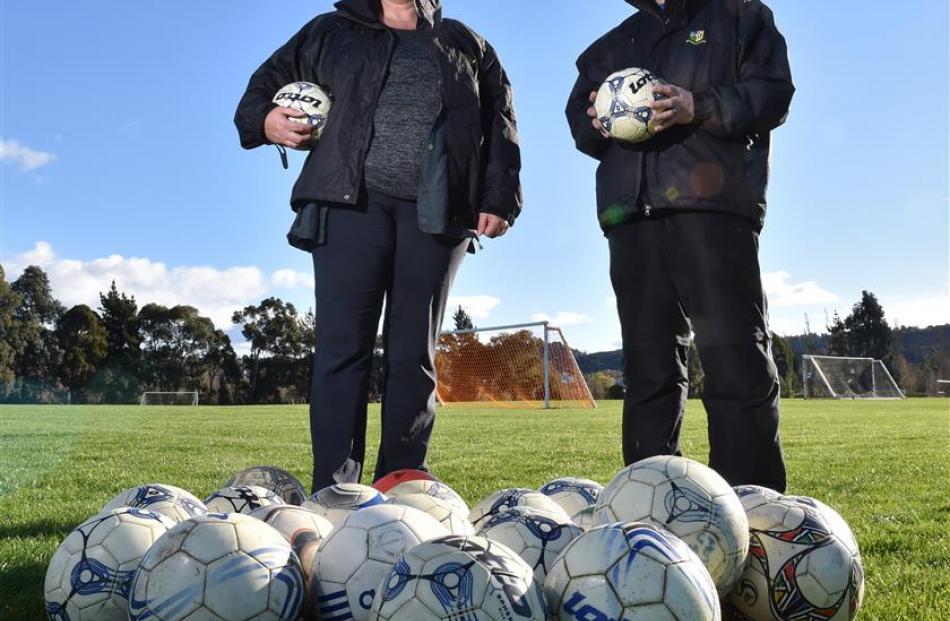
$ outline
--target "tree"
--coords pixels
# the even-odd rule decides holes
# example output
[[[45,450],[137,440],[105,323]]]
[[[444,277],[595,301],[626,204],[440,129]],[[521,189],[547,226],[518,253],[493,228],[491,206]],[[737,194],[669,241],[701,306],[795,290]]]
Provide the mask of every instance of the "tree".
[[[93,389],[101,394],[104,401],[112,403],[132,402],[141,392],[142,357],[141,346],[142,340],[136,300],[121,293],[117,289],[114,280],[107,294],[100,293],[100,311],[102,322],[107,334],[108,350],[107,358],[98,372],[93,384]]]
[[[798,377],[794,369],[794,362],[793,353],[786,340],[776,333],[772,332],[772,357],[776,367],[780,382],[782,395],[789,397],[794,395],[795,388],[798,384]]]
[[[20,303],[20,296],[6,282],[4,268],[0,264],[0,400],[7,398],[15,390],[15,368],[17,352],[15,348],[17,322],[15,318],[15,312]]]
[[[40,402],[53,400],[56,389],[56,370],[60,361],[61,352],[54,333],[57,322],[63,314],[63,305],[55,299],[46,273],[38,266],[29,266],[10,287],[20,298],[15,310],[17,351],[15,368],[17,400],[23,402]]]
[[[829,332],[828,353],[835,356],[849,356],[849,344],[847,334],[847,329],[836,310],[833,316],[831,325],[828,328]]]
[[[836,311],[829,332],[829,350],[832,355],[873,358],[883,360],[888,359],[891,351],[892,332],[885,318],[883,309],[873,293],[862,290],[862,299],[853,306],[851,314],[842,321]]]
[[[471,317],[464,309],[462,306],[458,306],[457,311],[452,315],[456,331],[470,330],[474,330],[475,326]]]
[[[85,388],[100,364],[106,357],[108,349],[107,334],[97,314],[86,305],[78,305],[73,307],[61,317],[55,333],[63,354],[58,374],[59,378],[69,391],[70,401],[83,401],[85,397]]]

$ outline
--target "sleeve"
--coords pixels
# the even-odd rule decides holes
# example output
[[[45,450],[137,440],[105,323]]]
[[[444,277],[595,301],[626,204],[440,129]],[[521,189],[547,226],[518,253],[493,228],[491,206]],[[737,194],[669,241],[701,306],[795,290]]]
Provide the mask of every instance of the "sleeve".
[[[695,94],[695,120],[707,131],[721,136],[739,138],[751,133],[766,133],[778,127],[785,121],[794,92],[785,39],[775,25],[772,11],[758,0],[743,4],[740,10],[738,30],[738,79],[735,85],[713,87]]]
[[[489,44],[485,42],[485,51],[481,60],[480,77],[481,100],[484,137],[484,159],[480,211],[502,217],[512,224],[522,211],[523,199],[520,179],[521,159],[516,117],[511,83],[494,50]]]
[[[301,49],[305,43],[309,43],[310,35],[314,26],[320,18],[318,17],[307,25],[267,59],[253,74],[237,109],[234,121],[238,131],[242,148],[252,149],[269,143],[264,134],[264,123],[266,116],[277,106],[271,101],[278,90],[289,83],[306,79],[306,73],[301,66]]]
[[[604,76],[593,76],[585,66],[586,53],[577,60],[578,76],[569,98],[566,109],[567,120],[577,149],[583,153],[595,159],[600,160],[611,142],[602,136],[592,125],[592,119],[588,116],[587,111],[591,105],[589,98],[592,91],[596,91],[600,86]]]

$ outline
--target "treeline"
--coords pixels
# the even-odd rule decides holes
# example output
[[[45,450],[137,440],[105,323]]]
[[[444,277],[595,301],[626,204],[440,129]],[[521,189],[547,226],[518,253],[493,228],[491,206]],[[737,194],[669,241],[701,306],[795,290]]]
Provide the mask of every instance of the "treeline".
[[[299,314],[293,305],[273,297],[234,313],[233,319],[250,345],[250,355],[237,357],[228,334],[190,305],[169,307],[151,303],[139,307],[135,298],[118,291],[114,282],[108,292],[101,293],[97,309],[82,304],[67,309],[53,296],[47,275],[40,267],[29,266],[18,279],[9,284],[0,265],[0,403],[134,403],[146,391],[199,391],[201,403],[228,404],[306,402],[309,391],[315,321],[313,313]]]
[[[785,337],[772,333],[773,341],[772,355],[778,370],[784,396],[802,396],[801,370],[804,354],[876,358],[883,361],[904,393],[909,396],[935,396],[940,389],[936,380],[950,378],[950,325],[916,328],[909,327],[891,328],[885,318],[884,310],[873,293],[866,291],[843,319],[836,313],[826,334],[809,334]],[[622,351],[590,353],[574,352],[596,398],[623,398]],[[703,372],[695,344],[690,349],[688,370],[691,397],[702,397]]]

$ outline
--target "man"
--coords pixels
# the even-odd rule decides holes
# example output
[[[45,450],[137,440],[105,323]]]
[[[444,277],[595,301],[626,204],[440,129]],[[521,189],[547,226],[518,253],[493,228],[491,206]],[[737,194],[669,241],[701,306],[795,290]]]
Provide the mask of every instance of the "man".
[[[773,360],[758,261],[758,236],[764,222],[771,131],[783,123],[794,92],[784,39],[774,25],[772,13],[760,0],[626,0],[639,11],[589,47],[577,60],[579,76],[565,111],[578,149],[600,161],[597,173],[597,201],[600,223],[609,241],[612,281],[622,328],[626,390],[623,419],[623,455],[627,464],[658,454],[680,454],[679,438],[688,387],[686,360],[693,331],[705,375],[703,398],[709,419],[710,465],[733,484],[760,484],[783,492],[787,482],[779,434],[779,385]],[[629,67],[647,68],[670,84],[656,87],[666,98],[652,104],[657,135],[642,144],[625,144],[609,139],[591,106],[596,90],[610,73]]]

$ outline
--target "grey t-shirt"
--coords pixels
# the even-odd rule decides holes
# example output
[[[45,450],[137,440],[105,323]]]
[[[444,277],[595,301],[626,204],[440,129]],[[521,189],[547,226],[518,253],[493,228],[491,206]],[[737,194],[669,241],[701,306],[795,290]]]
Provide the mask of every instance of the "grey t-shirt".
[[[393,30],[397,39],[387,78],[383,88],[375,115],[373,135],[364,165],[365,183],[369,188],[397,198],[415,200],[418,194],[422,156],[427,146],[430,133],[441,108],[441,75],[431,33],[424,31]]]

